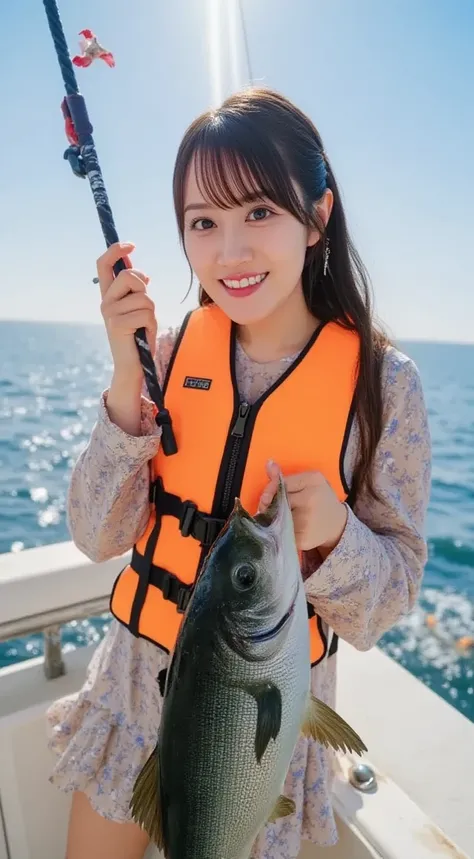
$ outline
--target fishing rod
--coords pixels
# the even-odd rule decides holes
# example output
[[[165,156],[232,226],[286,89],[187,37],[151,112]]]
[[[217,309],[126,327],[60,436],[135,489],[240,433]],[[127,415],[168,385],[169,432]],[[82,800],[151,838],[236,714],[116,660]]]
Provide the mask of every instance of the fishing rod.
[[[66,91],[66,95],[61,105],[66,127],[66,132],[70,145],[64,154],[64,159],[68,161],[74,174],[80,178],[88,178],[100,222],[107,247],[119,241],[92,134],[93,128],[88,116],[85,100],[79,89],[73,65],[67,45],[56,0],[43,0],[44,7]],[[134,335],[150,398],[157,407],[156,422],[162,430],[162,450],[167,456],[178,452],[170,415],[164,404],[164,398],[158,381],[154,359],[147,340],[145,328],[138,328]],[[112,54],[104,51],[90,31],[83,31],[87,38],[95,40],[90,42],[97,55],[113,66]],[[124,260],[120,259],[112,266],[116,277],[126,266]],[[78,61],[78,65],[88,66],[92,60],[91,55],[84,61]]]

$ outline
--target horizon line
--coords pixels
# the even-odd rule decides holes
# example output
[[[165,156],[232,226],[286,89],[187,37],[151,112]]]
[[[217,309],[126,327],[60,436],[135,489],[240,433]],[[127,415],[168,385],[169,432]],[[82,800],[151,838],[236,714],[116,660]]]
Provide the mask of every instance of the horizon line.
[[[11,323],[47,325],[60,325],[104,327],[103,322],[97,321],[71,320],[55,320],[0,317],[0,323]],[[412,343],[440,345],[474,346],[474,340],[457,340],[434,338],[421,336],[416,338],[403,336],[395,337],[390,338],[396,343]],[[162,331],[170,327],[179,327],[179,322],[176,326],[171,323],[163,324],[158,326],[158,332]]]

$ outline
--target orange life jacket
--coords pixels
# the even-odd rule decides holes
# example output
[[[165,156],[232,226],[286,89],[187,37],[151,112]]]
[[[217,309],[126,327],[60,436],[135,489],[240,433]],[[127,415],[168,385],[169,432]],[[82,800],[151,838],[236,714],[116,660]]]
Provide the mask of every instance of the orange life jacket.
[[[347,500],[349,492],[341,467],[352,418],[359,352],[359,336],[335,323],[321,324],[301,353],[279,378],[253,405],[240,401],[235,375],[236,326],[214,305],[195,310],[185,318],[172,356],[164,386],[166,406],[172,417],[178,452],[168,457],[160,449],[151,464],[150,516],[146,529],[134,547],[130,564],[123,569],[115,582],[110,601],[111,613],[135,635],[149,639],[168,653],[173,649],[187,603],[203,560],[230,513],[237,495],[248,512],[255,513],[262,492],[268,480],[265,465],[269,458],[279,463],[284,475],[316,469],[323,474],[340,500]],[[328,641],[320,619],[308,603],[312,666],[322,660],[328,651]],[[336,636],[331,649],[338,645]]]

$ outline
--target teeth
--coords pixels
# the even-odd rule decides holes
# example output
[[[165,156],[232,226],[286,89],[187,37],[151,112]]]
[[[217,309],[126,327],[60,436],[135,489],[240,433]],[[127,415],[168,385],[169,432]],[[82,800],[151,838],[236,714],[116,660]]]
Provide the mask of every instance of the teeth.
[[[262,282],[265,278],[267,274],[258,274],[260,275],[253,276],[249,278],[243,278],[240,280],[234,280],[224,279],[223,281],[226,286],[233,289],[245,288],[249,286],[258,284]]]

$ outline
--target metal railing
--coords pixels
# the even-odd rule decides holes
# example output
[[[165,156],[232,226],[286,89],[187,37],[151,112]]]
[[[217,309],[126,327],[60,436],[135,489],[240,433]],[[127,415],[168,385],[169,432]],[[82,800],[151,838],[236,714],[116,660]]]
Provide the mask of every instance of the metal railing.
[[[67,673],[63,656],[61,642],[61,627],[66,623],[107,613],[109,609],[109,595],[103,597],[65,606],[49,611],[35,614],[4,623],[0,623],[0,643],[32,634],[42,633],[44,645],[44,673],[48,680],[54,679]]]
[[[128,554],[100,562],[91,561],[69,541],[63,543],[28,549],[20,553],[7,553],[0,556],[0,643],[36,634],[42,635],[44,644],[44,673],[47,679],[54,679],[66,673],[61,644],[61,627],[71,622],[108,614],[110,597],[114,581],[129,559]]]

